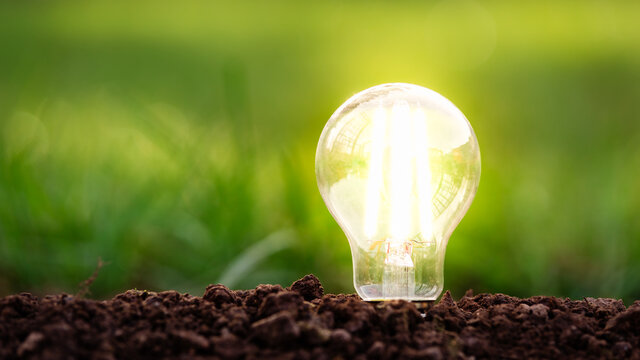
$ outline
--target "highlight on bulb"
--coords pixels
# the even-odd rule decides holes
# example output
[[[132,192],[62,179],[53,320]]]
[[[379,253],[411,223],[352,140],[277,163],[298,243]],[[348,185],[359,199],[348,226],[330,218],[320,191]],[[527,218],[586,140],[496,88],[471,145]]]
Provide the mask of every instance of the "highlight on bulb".
[[[320,192],[329,210],[347,236],[352,252],[355,290],[365,300],[374,301],[396,299],[419,301],[434,300],[442,292],[444,256],[449,237],[468,209],[475,195],[480,176],[480,154],[477,139],[467,119],[451,102],[438,93],[420,86],[402,83],[395,83],[375,86],[356,94],[339,107],[326,124],[319,141],[316,153],[316,175]]]

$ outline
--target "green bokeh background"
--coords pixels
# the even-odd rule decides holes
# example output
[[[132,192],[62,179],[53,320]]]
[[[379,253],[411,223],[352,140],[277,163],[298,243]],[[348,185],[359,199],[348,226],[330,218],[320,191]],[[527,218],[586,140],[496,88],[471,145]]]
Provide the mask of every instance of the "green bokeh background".
[[[200,295],[208,283],[221,282],[233,288],[249,288],[261,283],[289,283],[307,273],[317,274],[329,292],[353,292],[350,250],[345,237],[326,209],[315,185],[314,150],[325,122],[338,106],[357,91],[385,82],[409,82],[432,88],[452,100],[469,117],[481,145],[483,172],[475,202],[450,240],[445,263],[445,286],[458,298],[467,288],[523,296],[539,295],[640,298],[640,48],[640,1],[454,1],[349,2],[257,1],[248,2],[90,1],[0,1],[0,296],[24,290],[42,294],[62,291],[74,293],[95,267],[99,257],[108,262],[91,288],[93,297],[103,298],[133,287],[154,290],[174,289]]]

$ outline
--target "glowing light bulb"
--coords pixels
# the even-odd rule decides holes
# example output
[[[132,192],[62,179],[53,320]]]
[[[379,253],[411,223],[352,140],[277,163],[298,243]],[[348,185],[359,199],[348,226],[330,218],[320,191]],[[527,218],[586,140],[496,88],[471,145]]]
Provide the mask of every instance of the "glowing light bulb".
[[[316,174],[320,192],[329,210],[347,236],[352,252],[355,290],[364,300],[373,301],[396,299],[423,301],[436,299],[442,291],[444,256],[449,237],[468,209],[475,195],[480,176],[480,153],[476,137],[467,119],[451,102],[436,92],[416,85],[395,83],[376,86],[356,94],[339,107],[327,123],[320,138],[316,154]]]

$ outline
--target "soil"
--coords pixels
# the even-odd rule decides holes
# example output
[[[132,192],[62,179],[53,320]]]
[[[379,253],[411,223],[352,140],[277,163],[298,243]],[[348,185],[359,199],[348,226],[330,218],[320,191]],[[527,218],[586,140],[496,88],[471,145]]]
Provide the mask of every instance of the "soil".
[[[640,358],[640,300],[627,308],[620,300],[586,298],[578,301],[540,296],[524,299],[498,294],[473,295],[470,291],[456,303],[447,291],[440,301],[420,310],[413,304],[403,301],[367,303],[355,295],[324,295],[322,286],[316,277],[309,274],[285,289],[278,285],[261,285],[252,290],[231,290],[221,285],[209,285],[201,298],[172,291],[158,292],[130,290],[105,301],[89,300],[64,294],[39,298],[27,293],[0,298],[0,358],[57,359],[152,359],[167,358],[190,359],[401,359],[562,358]]]

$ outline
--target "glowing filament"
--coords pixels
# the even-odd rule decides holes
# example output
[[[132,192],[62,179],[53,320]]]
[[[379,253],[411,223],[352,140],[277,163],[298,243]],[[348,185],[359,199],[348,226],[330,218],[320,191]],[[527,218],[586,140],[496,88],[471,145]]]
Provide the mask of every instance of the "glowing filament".
[[[417,109],[413,115],[413,144],[416,157],[415,168],[416,166],[416,183],[419,205],[419,210],[420,230],[423,240],[427,242],[431,242],[433,233],[432,224],[432,211],[431,207],[433,194],[431,187],[431,174],[428,149],[428,144],[426,122],[426,118],[424,113],[421,109]]]
[[[411,146],[410,142],[412,130],[411,128],[412,124],[409,104],[405,101],[401,101],[394,104],[392,108],[391,124],[390,175],[390,232],[391,238],[398,241],[404,241],[408,239],[410,234],[411,216],[410,206],[411,204],[411,191],[413,180],[411,168]]]
[[[428,242],[432,240],[432,205],[431,173],[429,160],[426,116],[422,110],[418,109],[412,112],[407,102],[403,101],[393,104],[389,118],[381,105],[374,110],[372,117],[372,134],[370,146],[370,156],[365,208],[364,233],[371,240],[378,232],[381,203],[381,195],[383,191],[385,172],[385,151],[389,149],[388,167],[389,185],[390,218],[388,234],[393,241],[406,241],[414,236],[412,210],[417,202],[419,229],[423,240]]]
[[[372,120],[373,124],[371,148],[371,154],[366,194],[365,220],[364,225],[365,235],[371,239],[377,232],[378,219],[380,204],[380,192],[382,187],[383,177],[383,156],[386,145],[386,123],[387,121],[385,109],[380,105],[375,109]]]

